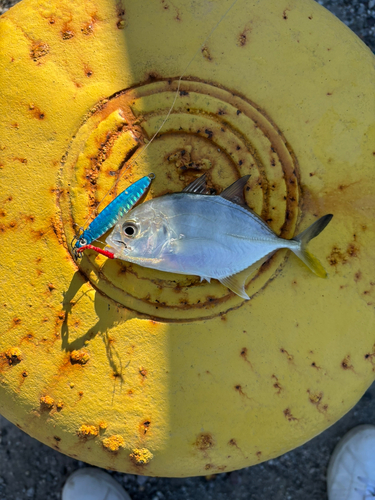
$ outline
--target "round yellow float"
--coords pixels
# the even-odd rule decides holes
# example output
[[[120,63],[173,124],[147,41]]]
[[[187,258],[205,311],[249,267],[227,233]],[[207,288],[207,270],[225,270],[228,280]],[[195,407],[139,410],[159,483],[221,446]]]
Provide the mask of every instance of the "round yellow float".
[[[311,0],[215,1],[170,0],[140,2],[24,0],[0,19],[0,224],[1,238],[0,397],[2,414],[32,436],[66,454],[95,465],[131,473],[162,476],[188,476],[227,471],[261,462],[298,446],[331,425],[353,406],[374,378],[375,361],[374,328],[375,285],[373,248],[375,225],[375,135],[374,56],[344,25]],[[246,201],[280,235],[289,239],[326,213],[335,214],[331,224],[309,247],[328,270],[329,279],[319,279],[292,254],[281,250],[249,278],[246,289],[252,300],[244,301],[217,282],[199,283],[199,278],[156,272],[87,252],[78,266],[72,257],[70,242],[121,173],[117,192],[149,172],[157,174],[147,198],[182,190],[189,182],[206,172],[209,188],[218,193],[242,175],[251,174]],[[160,133],[143,154],[133,158],[163,122],[173,102],[181,74],[180,87],[172,113]],[[214,25],[225,16],[207,40]]]

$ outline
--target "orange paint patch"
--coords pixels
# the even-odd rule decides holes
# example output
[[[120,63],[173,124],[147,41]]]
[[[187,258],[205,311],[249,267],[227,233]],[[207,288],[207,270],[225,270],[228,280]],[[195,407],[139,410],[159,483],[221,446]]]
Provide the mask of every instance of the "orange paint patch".
[[[80,426],[80,427],[77,431],[78,436],[83,437],[94,437],[98,436],[99,432],[99,430],[97,426],[93,425],[88,425],[84,424]]]
[[[86,364],[89,360],[90,356],[88,352],[83,350],[79,351],[75,350],[70,353],[70,362],[73,364],[78,364],[82,365]]]
[[[120,447],[124,447],[125,446],[125,442],[124,438],[120,435],[113,435],[109,437],[104,439],[103,439],[102,443],[105,448],[112,452],[116,452],[118,451]]]
[[[148,449],[144,448],[138,449],[137,448],[132,450],[131,454],[129,456],[130,459],[135,465],[139,466],[148,464],[152,459],[153,455]]]
[[[15,365],[21,362],[22,360],[22,353],[20,349],[16,347],[14,347],[9,349],[4,353],[9,365]]]
[[[53,408],[54,404],[54,399],[51,397],[47,395],[46,396],[42,396],[40,399],[40,404],[42,409],[46,410],[50,410]]]

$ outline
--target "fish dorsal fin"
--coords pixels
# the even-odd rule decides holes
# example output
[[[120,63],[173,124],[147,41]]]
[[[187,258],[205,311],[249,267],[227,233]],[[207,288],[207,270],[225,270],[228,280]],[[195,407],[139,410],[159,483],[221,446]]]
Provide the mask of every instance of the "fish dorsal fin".
[[[245,200],[243,191],[245,186],[247,182],[251,175],[247,175],[242,177],[236,181],[222,192],[219,196],[220,196],[232,202],[244,207],[248,208]]]
[[[232,291],[239,296],[245,299],[245,300],[249,300],[250,298],[246,292],[244,287],[245,281],[244,277],[242,272],[224,278],[218,279],[221,283]]]
[[[184,188],[182,192],[186,193],[205,194],[206,194],[207,190],[206,183],[206,174],[203,174],[202,176],[196,179],[187,186]]]

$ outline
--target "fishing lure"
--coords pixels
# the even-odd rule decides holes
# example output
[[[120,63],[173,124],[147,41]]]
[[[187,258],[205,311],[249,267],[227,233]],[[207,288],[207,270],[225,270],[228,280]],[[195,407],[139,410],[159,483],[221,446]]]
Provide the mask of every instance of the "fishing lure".
[[[148,188],[155,177],[156,176],[152,173],[147,176],[141,178],[119,194],[115,199],[104,208],[82,233],[82,234],[73,238],[71,245],[76,259],[82,256],[82,252],[86,249],[94,249],[98,251],[97,247],[93,247],[91,243],[96,240],[116,224],[119,218],[128,212],[139,200]]]

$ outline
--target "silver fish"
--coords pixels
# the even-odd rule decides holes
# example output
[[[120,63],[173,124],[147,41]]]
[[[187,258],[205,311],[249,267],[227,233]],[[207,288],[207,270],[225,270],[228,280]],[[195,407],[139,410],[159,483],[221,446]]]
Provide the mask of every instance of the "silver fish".
[[[209,282],[212,277],[218,280],[225,286],[244,299],[249,299],[244,287],[246,277],[241,272],[277,250],[283,248],[291,249],[316,275],[326,278],[326,272],[320,262],[305,249],[307,243],[324,229],[332,218],[331,214],[323,216],[295,238],[288,240],[278,237],[259,216],[246,205],[243,190],[250,176],[242,177],[217,196],[206,195],[205,175],[185,188],[183,192],[162,196],[143,203],[120,219],[106,240],[107,245],[106,250],[113,252],[114,257],[154,269],[181,274],[197,275]]]

